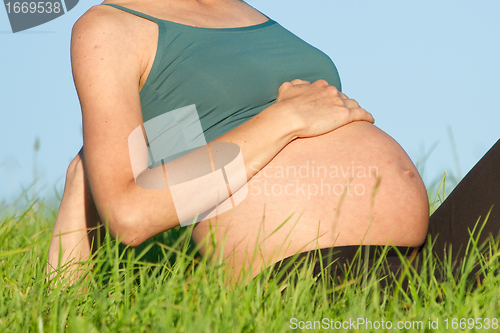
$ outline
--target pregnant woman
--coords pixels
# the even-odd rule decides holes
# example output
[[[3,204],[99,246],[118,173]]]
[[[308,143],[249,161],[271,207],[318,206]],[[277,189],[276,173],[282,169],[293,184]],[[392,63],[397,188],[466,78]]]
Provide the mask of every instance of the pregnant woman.
[[[372,116],[342,92],[337,69],[328,56],[300,39],[266,16],[245,3],[235,0],[167,0],[163,1],[115,1],[92,7],[75,23],[72,33],[71,50],[73,75],[82,109],[84,146],[68,168],[65,190],[59,211],[49,252],[48,273],[58,268],[59,248],[63,250],[62,263],[88,259],[99,221],[107,221],[111,234],[125,244],[135,246],[155,235],[180,225],[170,189],[147,189],[137,185],[131,165],[128,139],[133,130],[160,115],[195,104],[206,142],[229,142],[239,146],[244,161],[248,190],[246,198],[232,209],[197,224],[193,232],[194,241],[201,245],[202,256],[223,250],[229,281],[240,282],[242,268],[254,276],[267,266],[298,253],[307,253],[316,249],[346,249],[361,245],[390,245],[414,248],[423,245],[428,231],[429,209],[425,187],[411,160],[397,142],[374,125]],[[150,165],[149,173],[161,171],[162,165]],[[205,241],[212,231],[215,242]]]

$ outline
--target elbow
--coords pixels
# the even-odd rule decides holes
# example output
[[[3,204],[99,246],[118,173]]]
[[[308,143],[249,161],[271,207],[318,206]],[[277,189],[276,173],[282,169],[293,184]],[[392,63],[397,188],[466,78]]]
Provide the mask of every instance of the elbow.
[[[112,214],[108,220],[109,231],[112,237],[123,244],[131,247],[135,247],[141,244],[149,238],[145,231],[147,230],[145,222],[141,214],[136,214],[119,209],[121,212],[116,214]]]
[[[124,189],[120,195],[116,195],[108,207],[109,211],[107,222],[111,236],[125,245],[135,247],[152,237],[179,225],[176,213],[160,203],[149,196],[145,197],[141,197],[141,193],[134,192],[134,190]]]

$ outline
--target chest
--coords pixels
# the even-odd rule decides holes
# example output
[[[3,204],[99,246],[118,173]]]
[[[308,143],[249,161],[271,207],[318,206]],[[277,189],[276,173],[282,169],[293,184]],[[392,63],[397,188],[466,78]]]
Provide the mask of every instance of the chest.
[[[259,107],[274,101],[279,87],[284,82],[298,78],[312,82],[323,78],[340,89],[340,79],[335,66],[327,55],[310,45],[275,23],[259,29],[241,30],[190,30],[169,34],[168,26],[163,40],[156,54],[152,69],[141,93],[143,99],[148,99],[147,92],[153,90],[158,97],[166,101],[170,110],[196,103],[199,112],[218,112],[231,112]]]

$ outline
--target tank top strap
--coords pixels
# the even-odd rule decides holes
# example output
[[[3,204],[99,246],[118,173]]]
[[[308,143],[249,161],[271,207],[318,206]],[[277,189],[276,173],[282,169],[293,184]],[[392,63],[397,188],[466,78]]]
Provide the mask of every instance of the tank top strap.
[[[162,21],[161,20],[152,16],[136,11],[120,5],[107,3],[102,5],[108,5],[122,10],[130,13],[144,18],[153,21],[158,24]]]

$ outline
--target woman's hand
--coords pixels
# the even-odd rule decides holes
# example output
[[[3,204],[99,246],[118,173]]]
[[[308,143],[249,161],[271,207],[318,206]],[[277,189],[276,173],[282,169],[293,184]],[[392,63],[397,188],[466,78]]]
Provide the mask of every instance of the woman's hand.
[[[359,106],[355,100],[349,98],[335,87],[330,85],[324,80],[319,80],[311,84],[310,82],[297,79],[290,82],[286,82],[281,85],[279,89],[276,104],[280,104],[287,110],[286,114],[290,116],[295,129],[293,135],[294,138],[303,137],[312,137],[321,135],[334,130],[353,121],[367,121],[374,124],[374,119],[371,114]]]

